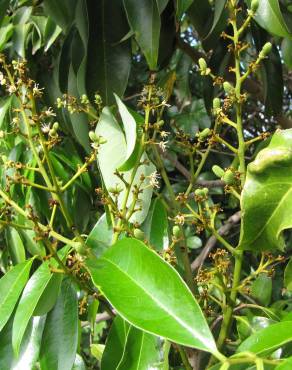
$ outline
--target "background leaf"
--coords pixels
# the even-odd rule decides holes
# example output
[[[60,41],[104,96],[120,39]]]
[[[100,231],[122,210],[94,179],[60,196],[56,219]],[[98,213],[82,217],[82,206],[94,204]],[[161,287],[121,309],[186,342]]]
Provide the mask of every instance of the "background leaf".
[[[40,359],[41,369],[44,370],[71,370],[75,360],[78,336],[78,305],[76,292],[69,279],[65,279],[62,284],[60,295],[53,310],[48,314],[43,336]]]

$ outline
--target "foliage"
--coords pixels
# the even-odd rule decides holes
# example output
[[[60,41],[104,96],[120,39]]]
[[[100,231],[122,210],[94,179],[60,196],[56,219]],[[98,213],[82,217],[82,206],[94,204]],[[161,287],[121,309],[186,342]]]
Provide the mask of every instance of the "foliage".
[[[292,167],[291,72],[292,7],[287,0],[100,0],[5,0],[0,3],[0,235],[0,369],[56,370],[91,369],[111,370],[154,369],[286,370],[291,368],[292,348],[291,326],[292,318],[291,205]]]

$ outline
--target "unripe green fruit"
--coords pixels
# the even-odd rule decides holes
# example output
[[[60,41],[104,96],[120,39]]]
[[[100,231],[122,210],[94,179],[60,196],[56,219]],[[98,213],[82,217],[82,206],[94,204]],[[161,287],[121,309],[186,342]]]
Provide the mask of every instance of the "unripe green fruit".
[[[207,68],[207,64],[204,58],[200,58],[198,61],[199,66],[202,71],[205,71]]]
[[[213,101],[213,109],[215,110],[220,109],[221,103],[219,98],[214,98]]]
[[[58,122],[54,122],[53,127],[52,125],[53,130],[57,131],[59,128],[59,123]]]
[[[223,84],[224,91],[228,94],[233,93],[234,91],[234,87],[227,81],[226,80]]]
[[[212,168],[213,173],[219,178],[223,177],[224,173],[224,170],[220,167],[218,165],[214,165]]]
[[[199,139],[202,140],[206,139],[208,135],[209,136],[211,132],[212,131],[208,128],[206,128],[201,132],[199,134]]]
[[[252,0],[251,5],[251,10],[255,13],[257,10],[259,6],[259,0]]]
[[[141,229],[135,228],[133,232],[135,238],[140,240],[144,240],[145,236],[144,232]]]
[[[87,253],[86,249],[82,243],[80,242],[76,242],[75,247],[76,252],[81,255],[86,255]]]
[[[265,56],[266,56],[271,52],[272,48],[272,44],[270,42],[266,42],[268,43],[265,43],[261,51],[261,53]]]
[[[53,138],[55,138],[57,135],[57,133],[55,129],[53,128],[49,130],[49,136]]]
[[[94,131],[90,131],[89,133],[89,137],[93,142],[97,142],[98,141],[98,137]]]
[[[180,227],[178,225],[174,225],[172,230],[172,234],[177,238],[179,238],[181,235],[182,234],[181,231]]]
[[[202,193],[206,198],[208,196],[209,190],[209,189],[205,187],[205,188],[202,189]]]
[[[228,185],[233,185],[235,182],[236,181],[234,173],[233,174],[232,170],[228,169],[224,174],[222,178],[224,182]]]

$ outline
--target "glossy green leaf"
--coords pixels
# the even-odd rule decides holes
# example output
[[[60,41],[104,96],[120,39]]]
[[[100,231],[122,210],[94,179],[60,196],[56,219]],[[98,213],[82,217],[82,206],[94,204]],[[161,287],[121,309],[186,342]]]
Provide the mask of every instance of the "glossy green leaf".
[[[130,328],[130,325],[123,319],[118,315],[114,320],[110,329],[107,339],[106,344],[101,361],[101,370],[116,369],[123,355],[127,336]]]
[[[207,39],[208,38],[213,34],[217,27],[224,12],[226,3],[226,0],[217,0],[215,3],[214,14],[213,23],[211,28],[208,34],[205,38]]]
[[[291,370],[292,366],[292,357],[285,359],[284,361],[275,368],[275,370]]]
[[[67,279],[62,282],[61,292],[54,308],[47,316],[43,337],[40,358],[41,370],[71,370],[74,363],[76,354],[78,337],[78,304],[76,292],[70,279]]]
[[[12,102],[12,98],[10,97],[6,98],[4,98],[0,100],[0,128],[2,128],[4,123],[4,120],[8,112]]]
[[[292,40],[288,38],[284,38],[282,42],[281,47],[283,58],[285,64],[290,70],[292,67]]]
[[[35,369],[35,364],[38,359],[41,343],[42,335],[46,319],[45,315],[40,317],[34,317],[30,319],[29,323],[25,332],[23,340],[20,348],[19,355],[16,359],[14,355],[13,350],[11,343],[12,339],[12,334],[13,316],[8,322],[1,333],[0,340],[0,366],[1,370],[31,370]]]
[[[289,291],[292,291],[292,259],[290,258],[288,263],[285,269],[284,274],[284,284],[285,288]]]
[[[170,0],[157,0],[158,10],[159,8],[159,13],[161,14],[166,7],[169,1]]]
[[[251,288],[251,294],[261,305],[265,306],[269,306],[271,300],[272,294],[272,278],[270,277],[266,274],[260,274],[255,280],[252,284],[250,290]]]
[[[0,280],[0,289],[1,293],[0,298],[0,332],[4,326],[12,313],[20,295],[28,279],[31,266],[33,260],[31,259],[29,260],[17,265],[7,272]]]
[[[182,16],[187,10],[190,7],[194,0],[176,0],[176,15],[179,20]]]
[[[45,52],[49,50],[52,45],[56,40],[60,34],[61,34],[62,30],[58,25],[54,23],[50,17],[48,17],[47,20],[43,37],[44,37],[44,50]]]
[[[97,222],[94,227],[91,231],[86,241],[86,245],[90,247],[93,251],[96,256],[99,257],[111,244],[112,239],[113,235],[113,229],[112,227],[108,225],[106,214],[104,213]]]
[[[122,0],[103,0],[99,1],[93,0],[87,0],[87,9],[89,20],[89,35],[88,44],[91,46],[88,48],[86,74],[86,87],[88,94],[92,97],[97,91],[101,94],[104,104],[112,104],[114,100],[113,92],[120,96],[123,96],[128,81],[131,64],[130,39],[119,44],[119,42],[129,30],[123,8]]]
[[[121,208],[125,193],[125,186],[121,179],[113,173],[125,162],[127,150],[127,146],[125,136],[121,128],[117,122],[113,114],[109,108],[105,107],[102,112],[101,118],[96,128],[96,134],[106,139],[106,143],[100,146],[97,160],[103,179],[105,185],[107,189],[114,188],[118,185],[122,190],[118,198],[119,205]],[[140,200],[139,204],[143,209],[134,213],[131,218],[131,222],[137,222],[142,223],[146,217],[148,212],[153,191],[151,187],[146,185],[150,184],[147,177],[143,184],[144,192],[138,196]],[[132,187],[139,184],[141,175],[150,176],[155,170],[154,166],[150,161],[150,164],[144,164],[139,167],[133,182]],[[131,177],[132,171],[123,172],[125,180],[129,182]],[[127,203],[129,207],[132,202],[133,198],[132,190]],[[146,154],[143,154],[141,161],[148,158]]]
[[[3,49],[6,45],[7,41],[9,40],[13,33],[13,25],[9,23],[9,24],[0,28],[0,51],[4,50]],[[0,127],[1,125],[1,120],[0,122]]]
[[[90,349],[92,356],[96,358],[98,361],[102,361],[101,360],[103,354],[104,348],[105,346],[101,344],[91,344]]]
[[[155,70],[157,66],[159,45],[160,29],[161,24],[158,6],[156,0],[141,0],[138,2],[135,0],[124,0],[124,4],[127,15],[128,21],[132,30],[135,34],[135,37],[145,57],[149,67],[151,70]]]
[[[49,15],[55,23],[57,23],[63,30],[67,30],[70,26],[74,19],[74,14],[77,1],[75,0],[62,0],[62,3],[57,0],[45,0],[44,5],[45,13]]]
[[[160,251],[168,247],[169,243],[168,228],[168,218],[166,209],[162,202],[158,198],[154,200],[151,208],[145,221],[145,234],[150,243],[155,249]]]
[[[122,120],[125,133],[126,143],[126,158],[124,163],[119,167],[119,171],[131,170],[127,164],[131,156],[134,151],[136,144],[137,137],[136,130],[137,132],[136,122],[134,118],[130,113],[127,108],[121,100],[116,94],[114,94],[119,111]]]
[[[76,354],[76,357],[73,365],[72,370],[87,370],[87,369],[84,362],[83,358],[78,354]]]
[[[242,219],[240,245],[240,249],[251,250],[284,249],[284,240],[281,231],[292,227],[291,213],[292,209],[292,178],[291,174],[292,162],[292,130],[290,130],[277,131],[274,135],[269,145],[258,153],[255,160],[248,165],[246,182],[242,194]]]
[[[46,253],[45,248],[42,242],[38,241],[35,240],[36,235],[34,231],[32,230],[21,230],[20,228],[19,232],[22,238],[24,246],[29,252],[32,256],[36,256],[35,255],[43,257],[47,254]]]
[[[15,264],[24,262],[26,258],[25,255],[25,251],[23,243],[21,238],[17,230],[9,226],[6,230],[6,236],[9,252],[11,256],[13,263]]]
[[[122,357],[117,367],[117,370],[141,370],[155,368],[155,366],[159,361],[159,352],[158,339],[157,337],[131,326],[128,331],[125,345]]]
[[[119,314],[135,326],[150,333],[165,337],[177,343],[215,353],[217,352],[215,343],[206,321],[198,304],[190,291],[178,273],[160,257],[138,240],[125,238],[115,244],[97,260],[92,259],[86,262],[94,283],[101,291],[115,308]]]
[[[280,9],[279,0],[260,0],[258,9],[255,16],[255,19],[259,25],[270,33],[278,36],[287,37],[291,37],[291,34],[288,29]],[[246,3],[250,6],[252,0],[246,0]]]
[[[47,287],[50,293],[52,292],[50,285],[51,280],[56,279],[50,269],[49,266],[57,267],[58,265],[55,260],[48,260],[41,265],[34,273],[29,280],[23,292],[16,311],[13,326],[12,343],[15,354],[18,354],[19,350],[26,328],[31,317],[34,313],[43,294],[45,294]],[[50,294],[47,303],[47,308],[51,309],[54,302],[49,299],[53,296]],[[66,247],[59,252],[59,256],[66,252]],[[42,308],[42,315],[44,310]]]
[[[291,331],[292,329],[292,321],[286,321],[273,324],[253,334],[249,337],[238,347],[237,352],[243,352],[247,351],[262,355],[270,353],[283,345],[292,341]]]

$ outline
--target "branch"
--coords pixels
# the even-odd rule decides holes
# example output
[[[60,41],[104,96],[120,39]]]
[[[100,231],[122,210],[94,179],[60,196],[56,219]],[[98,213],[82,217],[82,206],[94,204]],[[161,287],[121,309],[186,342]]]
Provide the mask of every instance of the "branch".
[[[208,256],[213,247],[217,244],[217,240],[215,236],[211,236],[204,247],[201,252],[192,263],[191,266],[192,271],[194,271],[200,267]],[[238,211],[230,217],[228,219],[226,223],[218,229],[218,234],[222,236],[227,234],[233,226],[239,222],[241,217],[241,215],[240,211]]]

